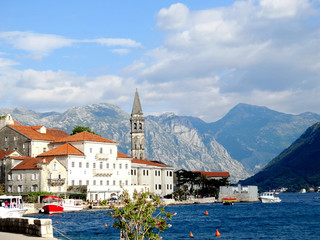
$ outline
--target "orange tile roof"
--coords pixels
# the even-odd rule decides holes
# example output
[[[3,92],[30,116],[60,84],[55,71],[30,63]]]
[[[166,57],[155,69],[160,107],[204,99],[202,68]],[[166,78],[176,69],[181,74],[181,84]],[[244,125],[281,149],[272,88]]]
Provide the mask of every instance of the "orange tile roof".
[[[67,143],[60,146],[43,153],[38,155],[38,157],[51,156],[58,156],[73,155],[77,155],[84,156],[84,153],[79,150],[75,147],[69,143]]]
[[[44,159],[45,159],[46,164],[50,163],[54,158],[55,157],[43,158],[39,158],[27,157],[21,157],[15,156],[10,158],[13,158],[11,159],[22,160],[22,162],[20,163],[11,170],[24,170],[37,169],[41,169],[41,167],[39,167],[36,165],[40,162],[44,163],[43,162]]]
[[[133,163],[140,164],[149,165],[161,167],[167,167],[167,166],[153,162],[146,160],[136,159],[132,159],[131,162]]]
[[[117,152],[117,157],[120,158],[131,158],[131,157],[120,152]]]
[[[84,141],[99,142],[116,143],[116,142],[105,138],[89,132],[84,131],[79,133],[78,133],[74,135],[69,136],[65,138],[60,139],[54,142],[61,142],[59,143],[66,142],[75,142]]]
[[[52,141],[57,140],[61,138],[64,138],[70,135],[63,131],[58,129],[47,129],[47,132],[44,134],[41,133],[36,130],[37,128],[32,127],[28,126],[16,125],[8,125],[8,126],[24,135],[29,138],[33,140],[41,140]]]
[[[199,172],[202,176],[211,177],[230,177],[230,176],[229,172],[215,172],[199,171],[192,171],[195,172]]]
[[[9,155],[13,153],[14,151],[15,150],[11,150],[7,151],[2,149],[0,149],[0,159],[1,161],[4,157]]]

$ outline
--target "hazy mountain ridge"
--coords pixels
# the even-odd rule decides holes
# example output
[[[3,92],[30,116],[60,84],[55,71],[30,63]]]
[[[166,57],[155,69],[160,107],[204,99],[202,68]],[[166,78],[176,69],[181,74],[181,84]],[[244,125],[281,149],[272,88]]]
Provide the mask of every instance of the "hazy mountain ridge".
[[[249,176],[249,169],[253,170],[256,165],[264,166],[301,135],[303,131],[316,122],[320,120],[320,116],[313,113],[305,113],[297,115],[286,114],[274,111],[267,108],[245,104],[239,104],[233,108],[219,122],[207,123],[196,117],[184,116],[178,116],[172,113],[168,113],[157,116],[145,116],[145,149],[147,158],[153,160],[159,160],[171,165],[177,169],[182,168],[194,170],[222,171],[228,171],[237,179],[244,179]],[[111,104],[102,103],[79,107],[73,107],[62,113],[51,112],[47,113],[39,113],[21,108],[0,109],[0,114],[10,113],[18,121],[25,125],[44,125],[51,128],[58,128],[70,133],[76,125],[87,126],[104,137],[118,142],[119,151],[130,155],[131,142],[130,137],[130,115],[118,107]],[[247,171],[242,165],[248,166]]]
[[[242,182],[243,184],[258,185],[260,190],[265,191],[265,190],[282,188],[283,187],[288,188],[288,191],[298,191],[302,188],[310,189],[309,187],[317,188],[320,184],[320,121],[309,128],[295,141],[291,145],[275,158],[260,172]]]

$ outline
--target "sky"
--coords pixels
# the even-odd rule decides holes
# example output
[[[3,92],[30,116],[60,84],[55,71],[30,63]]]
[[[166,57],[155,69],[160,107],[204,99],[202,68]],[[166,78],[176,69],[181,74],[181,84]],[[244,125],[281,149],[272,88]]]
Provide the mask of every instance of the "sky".
[[[167,112],[172,112],[178,115],[199,117],[207,122],[217,121],[239,102],[261,106],[285,113],[298,114],[305,112],[312,112],[320,114],[320,0],[249,0],[245,1],[211,0],[194,1],[148,0],[89,0],[57,0],[53,1],[45,0],[0,0],[0,108],[21,107],[40,112],[63,112],[69,108],[93,104],[106,103],[115,104],[130,114],[132,108],[134,93],[138,89],[144,115],[157,115]]]

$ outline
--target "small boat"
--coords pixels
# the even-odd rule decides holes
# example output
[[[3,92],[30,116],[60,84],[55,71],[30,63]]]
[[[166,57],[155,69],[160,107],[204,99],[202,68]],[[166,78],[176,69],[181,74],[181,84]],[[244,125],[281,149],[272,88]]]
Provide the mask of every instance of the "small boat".
[[[51,214],[58,213],[63,213],[64,209],[63,204],[63,199],[55,196],[47,196],[43,198],[42,202],[43,206],[40,212],[45,213]]]
[[[9,218],[22,217],[25,213],[27,211],[27,207],[26,209],[23,204],[22,197],[20,196],[11,196],[1,195],[0,198],[0,218]]]
[[[235,198],[222,198],[222,201],[223,205],[233,205],[235,201],[236,203],[237,199]]]
[[[281,199],[278,197],[276,197],[274,196],[274,192],[263,192],[259,197],[259,198],[262,203],[277,203],[281,202]]]
[[[83,210],[83,200],[81,199],[64,199],[63,202],[64,211],[66,212],[69,211],[78,211]]]

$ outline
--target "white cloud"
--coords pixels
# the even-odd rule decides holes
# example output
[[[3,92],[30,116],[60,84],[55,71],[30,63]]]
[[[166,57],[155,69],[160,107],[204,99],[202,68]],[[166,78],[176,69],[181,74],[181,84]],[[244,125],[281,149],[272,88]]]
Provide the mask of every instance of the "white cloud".
[[[125,55],[131,52],[129,51],[131,50],[122,48],[120,49],[112,49],[111,51],[117,54],[121,55]]]
[[[185,5],[181,3],[177,3],[170,6],[169,9],[164,8],[160,10],[158,14],[157,13],[158,25],[159,27],[166,30],[175,30],[183,28],[186,24],[188,19],[189,10]]]
[[[111,38],[86,39],[82,40],[66,38],[62,36],[50,34],[42,34],[30,32],[12,31],[10,32],[0,32],[0,40],[4,41],[9,44],[10,44],[16,49],[22,50],[30,53],[30,57],[35,59],[40,60],[44,57],[48,56],[51,52],[57,49],[65,47],[69,47],[77,43],[94,43],[109,47],[118,46],[134,48],[141,47],[142,44],[130,39]],[[130,51],[126,49],[116,49],[112,51],[119,53],[120,54],[126,54]]]

